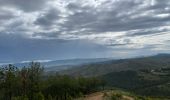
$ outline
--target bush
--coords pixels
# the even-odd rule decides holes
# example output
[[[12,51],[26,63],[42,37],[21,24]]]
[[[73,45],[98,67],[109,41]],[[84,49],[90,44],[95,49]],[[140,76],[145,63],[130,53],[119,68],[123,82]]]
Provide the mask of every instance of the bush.
[[[27,96],[19,96],[17,97],[12,97],[12,100],[29,100]]]
[[[111,100],[122,100],[122,95],[120,94],[114,94],[111,96]]]
[[[45,100],[44,97],[44,95],[40,92],[36,93],[35,93],[33,97],[33,100]]]
[[[53,100],[51,95],[48,95],[48,96],[47,100]]]

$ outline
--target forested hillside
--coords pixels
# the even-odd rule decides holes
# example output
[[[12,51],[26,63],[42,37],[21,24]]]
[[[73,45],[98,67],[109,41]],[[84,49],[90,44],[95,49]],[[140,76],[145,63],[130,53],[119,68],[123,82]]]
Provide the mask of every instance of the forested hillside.
[[[134,58],[130,59],[124,59],[108,61],[103,62],[99,63],[90,64],[78,67],[77,67],[63,71],[59,72],[60,74],[64,74],[74,76],[87,76],[85,77],[94,76],[98,76],[107,74],[113,72],[125,71],[129,70],[138,71],[136,70],[146,69],[151,70],[151,69],[168,68],[166,67],[170,68],[170,55],[168,54],[159,54],[159,55],[147,57]]]
[[[170,55],[158,55],[156,56],[139,58],[118,60],[112,61],[107,61],[88,65],[84,66],[80,66],[76,68],[58,73],[49,74],[44,71],[44,67],[39,63],[32,62],[27,66],[19,67],[12,65],[8,65],[0,67],[0,100],[73,100],[81,98],[92,93],[99,92],[101,98],[106,98],[109,100],[130,100],[133,98],[135,100],[169,100],[170,98],[169,94],[170,94]],[[131,95],[125,94],[122,92],[116,92],[118,91],[126,91]],[[109,93],[103,91],[110,91]],[[131,99],[126,99],[130,97]]]
[[[170,94],[169,96],[170,90],[170,68],[162,68],[164,69],[152,70],[148,70],[132,71],[128,71],[114,72],[101,76],[101,79],[105,80],[107,86],[111,87],[115,87],[121,89],[122,89],[133,92],[133,93],[145,96],[160,97],[166,97],[170,98]]]
[[[95,76],[105,81],[106,88],[110,89],[115,88],[117,88],[129,91],[139,95],[157,97],[165,97],[170,98],[169,96],[170,92],[170,55],[166,54],[162,54],[158,55],[149,57],[145,57],[129,59],[117,60],[113,61],[109,61],[101,63],[88,65],[79,67],[77,69],[75,68],[69,70],[63,71],[59,74],[63,74],[74,76],[94,77]]]

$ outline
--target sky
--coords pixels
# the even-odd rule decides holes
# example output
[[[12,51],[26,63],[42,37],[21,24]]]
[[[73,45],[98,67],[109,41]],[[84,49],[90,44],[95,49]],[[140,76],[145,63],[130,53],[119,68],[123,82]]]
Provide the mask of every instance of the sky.
[[[170,53],[170,0],[0,0],[0,63],[13,62],[27,61],[38,60],[49,60],[62,59],[81,58],[126,58],[130,57],[150,55],[160,53]]]

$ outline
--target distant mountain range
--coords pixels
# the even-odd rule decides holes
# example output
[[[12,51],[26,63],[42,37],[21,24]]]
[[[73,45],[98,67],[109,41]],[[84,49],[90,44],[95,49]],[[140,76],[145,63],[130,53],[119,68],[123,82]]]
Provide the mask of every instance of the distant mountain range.
[[[103,75],[114,72],[117,72],[130,70],[135,71],[143,69],[147,69],[149,70],[154,69],[165,68],[163,67],[168,68],[166,67],[170,68],[170,54],[158,54],[158,55],[146,57],[134,58],[127,59],[111,60],[106,61],[98,63],[94,63],[86,65],[82,65],[81,67],[76,67],[66,70],[59,72],[59,74],[63,74],[75,76],[98,76]]]
[[[156,55],[147,57],[140,57],[136,58],[120,59],[116,60],[111,58],[98,58],[80,59],[72,59],[60,60],[46,61],[42,61],[41,63],[44,67],[46,72],[58,72],[64,74],[76,76],[80,75],[83,76],[94,76],[103,75],[112,72],[116,72],[130,70],[149,69],[151,69],[163,67],[170,67],[170,54],[160,54]],[[21,63],[14,63],[13,65],[18,67],[29,66],[29,63],[31,62],[23,62]]]
[[[42,61],[40,62],[44,67],[46,72],[47,71],[58,71],[63,70],[77,66],[78,66],[94,63],[103,62],[109,60],[109,58],[90,58],[88,59],[72,59],[60,60],[46,61]],[[18,67],[20,68],[26,66],[26,67],[29,66],[29,65],[31,61],[29,62],[28,60],[27,62],[15,63],[13,63],[13,65]],[[3,65],[7,65],[9,64],[5,64]],[[2,64],[1,66],[3,66]]]

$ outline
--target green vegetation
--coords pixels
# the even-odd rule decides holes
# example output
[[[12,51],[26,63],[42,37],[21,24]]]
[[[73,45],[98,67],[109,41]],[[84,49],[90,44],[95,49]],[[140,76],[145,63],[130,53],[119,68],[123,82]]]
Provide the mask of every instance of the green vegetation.
[[[99,90],[103,83],[102,81],[94,77],[90,78],[77,77],[77,78],[66,76],[55,75],[51,76],[44,76],[44,74],[43,67],[39,64],[41,63],[31,63],[30,66],[19,69],[16,67],[12,65],[5,66],[0,69],[0,100],[71,100],[74,98],[87,94],[94,92]]]
[[[169,76],[170,72],[169,68],[165,68],[161,69],[153,70],[149,70],[131,71],[127,71],[115,72],[111,73],[101,76],[101,78],[102,78],[107,82],[107,86],[112,87],[116,87],[120,89],[127,90],[125,91],[130,91],[136,94],[145,96],[156,97],[162,98],[163,97],[170,98],[170,78]]]
[[[90,77],[95,76],[105,81],[106,85],[105,89],[109,89],[116,88],[128,91],[138,95],[150,97],[161,98],[166,98],[165,100],[169,100],[167,98],[170,98],[170,55],[166,54],[164,55],[158,55],[149,57],[145,57],[128,59],[116,60],[93,64],[85,65],[77,68],[69,69],[68,70],[59,72],[59,74],[64,74],[72,76],[79,76]]]
[[[56,74],[52,73],[46,73],[40,63],[36,63],[32,62],[30,65],[26,67],[18,68],[12,65],[4,66],[0,68],[0,100],[74,100],[75,98],[79,98],[92,93],[97,92],[101,93],[100,91],[106,90],[112,92],[104,92],[104,96],[105,100],[170,100],[170,56],[158,56],[154,57],[150,57],[131,59],[112,61],[105,62],[96,64],[92,64],[79,67],[57,73]]]
[[[126,59],[114,60],[102,62],[103,63],[97,63],[91,64],[75,67],[71,69],[66,70],[59,72],[59,74],[63,74],[73,76],[83,76],[88,77],[99,76],[107,74],[114,72],[126,71],[131,70],[131,71],[146,70],[153,70],[163,68],[170,68],[170,55],[155,55],[157,56],[145,57],[138,58]]]

